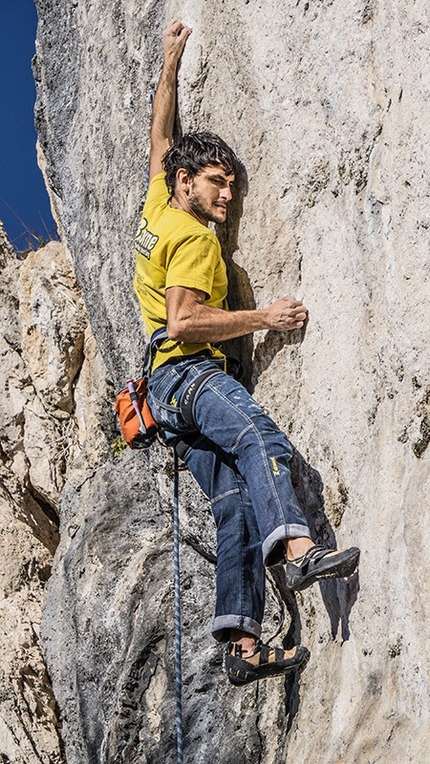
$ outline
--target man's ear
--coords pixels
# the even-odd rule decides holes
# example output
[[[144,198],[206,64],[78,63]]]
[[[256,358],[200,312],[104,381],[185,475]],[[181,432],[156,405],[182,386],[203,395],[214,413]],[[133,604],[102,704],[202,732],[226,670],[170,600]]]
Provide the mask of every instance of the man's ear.
[[[183,192],[188,195],[190,189],[191,181],[187,171],[183,168],[179,168],[176,174],[176,183],[178,188]]]

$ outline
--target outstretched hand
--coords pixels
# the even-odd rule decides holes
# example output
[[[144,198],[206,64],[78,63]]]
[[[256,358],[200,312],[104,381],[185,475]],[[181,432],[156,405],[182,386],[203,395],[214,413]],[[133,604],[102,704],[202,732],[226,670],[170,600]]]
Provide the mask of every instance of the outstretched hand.
[[[165,59],[169,59],[178,62],[184,49],[187,39],[192,32],[192,29],[177,20],[171,20],[168,24],[163,34],[163,39],[164,55]]]
[[[301,328],[307,323],[308,312],[302,302],[290,296],[286,296],[280,298],[270,305],[266,310],[266,316],[268,323],[267,328],[278,331],[286,331]]]

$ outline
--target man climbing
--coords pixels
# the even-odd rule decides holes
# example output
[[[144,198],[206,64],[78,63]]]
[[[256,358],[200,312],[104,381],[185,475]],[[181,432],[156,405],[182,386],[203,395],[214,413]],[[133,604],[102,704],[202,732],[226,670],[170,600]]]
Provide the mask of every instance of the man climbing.
[[[263,329],[287,332],[304,326],[308,312],[300,300],[283,296],[264,309],[229,311],[227,305],[227,276],[219,242],[207,222],[224,223],[239,161],[223,139],[211,133],[191,133],[172,143],[176,103],[177,68],[191,29],[178,21],[170,21],[164,33],[164,62],[153,105],[149,173],[150,183],[136,240],[136,269],[135,286],[147,330],[154,339],[151,374],[148,385],[148,402],[167,444],[180,444],[181,457],[210,500],[217,527],[217,594],[213,633],[216,640],[226,642],[226,668],[230,681],[237,686],[270,675],[282,674],[306,663],[309,653],[302,645],[286,651],[264,645],[260,640],[265,594],[265,566],[285,563],[287,585],[292,591],[302,590],[323,577],[342,577],[350,575],[358,563],[359,551],[356,547],[342,551],[328,550],[314,544],[292,487],[289,468],[292,451],[289,441],[239,382],[229,375],[225,355],[213,344]]]

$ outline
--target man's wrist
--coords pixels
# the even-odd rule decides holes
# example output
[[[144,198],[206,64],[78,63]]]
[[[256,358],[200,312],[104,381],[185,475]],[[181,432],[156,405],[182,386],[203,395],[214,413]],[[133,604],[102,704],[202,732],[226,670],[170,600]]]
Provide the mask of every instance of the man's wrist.
[[[180,58],[176,52],[170,51],[172,52],[165,52],[163,62],[163,70],[172,71],[176,73],[178,66]]]
[[[255,330],[262,330],[262,329],[266,330],[271,328],[268,316],[268,312],[266,308],[260,308],[255,310],[255,312],[257,315],[257,323],[260,325]]]

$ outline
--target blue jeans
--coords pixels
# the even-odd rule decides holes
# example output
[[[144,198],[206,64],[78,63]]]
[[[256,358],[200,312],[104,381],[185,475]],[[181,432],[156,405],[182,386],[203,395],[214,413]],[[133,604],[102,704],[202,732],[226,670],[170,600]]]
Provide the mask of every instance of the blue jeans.
[[[225,373],[218,373],[205,382],[194,401],[194,419],[202,437],[184,457],[187,466],[210,501],[217,528],[217,600],[212,632],[217,641],[225,641],[232,627],[260,637],[265,595],[265,566],[283,562],[285,557],[282,539],[311,536],[292,487],[289,466],[292,449],[287,437],[263,411],[243,386]],[[179,406],[182,394],[197,376],[210,369],[223,371],[223,360],[213,359],[203,354],[166,364],[155,371],[148,383],[148,404],[166,442],[173,445],[178,439],[192,432],[193,428],[184,421]]]

